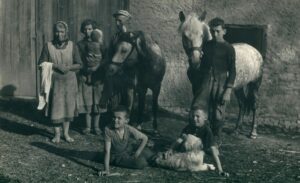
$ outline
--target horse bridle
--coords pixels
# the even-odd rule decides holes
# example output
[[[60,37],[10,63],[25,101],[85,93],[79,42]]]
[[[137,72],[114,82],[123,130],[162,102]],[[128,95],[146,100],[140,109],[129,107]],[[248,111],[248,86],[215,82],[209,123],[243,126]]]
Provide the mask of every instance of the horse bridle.
[[[200,55],[200,59],[203,55],[202,46],[198,47],[194,47],[188,48],[185,50],[187,50],[187,54],[189,58],[190,58],[194,50],[195,51],[199,51]]]
[[[192,47],[188,49],[191,54],[193,51],[199,51],[201,54],[202,50],[202,47]]]
[[[123,65],[126,61],[126,59],[127,61],[129,57],[130,58],[132,54],[136,49],[137,51],[136,47],[137,49],[136,40],[138,38],[132,38],[129,40],[119,40],[121,43],[123,41],[131,44],[132,46],[131,51],[130,52],[124,60],[120,65]]]
[[[201,59],[203,55],[202,46],[198,47],[192,47],[187,49],[188,61],[191,66],[192,62],[191,64],[191,58],[193,51],[199,51],[200,55],[200,59]]]

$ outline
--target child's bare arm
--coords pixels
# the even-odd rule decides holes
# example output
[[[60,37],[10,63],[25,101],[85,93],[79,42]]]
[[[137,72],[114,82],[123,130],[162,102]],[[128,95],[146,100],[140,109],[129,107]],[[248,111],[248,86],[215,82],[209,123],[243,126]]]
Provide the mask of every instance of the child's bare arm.
[[[183,141],[183,140],[180,136],[176,141],[172,143],[168,151],[169,152],[171,152],[179,146]]]
[[[219,152],[217,147],[215,146],[211,146],[211,149],[214,160],[217,166],[217,168],[219,172],[223,172],[223,171],[219,157]]]
[[[215,163],[216,163],[219,174],[220,175],[224,176],[229,177],[229,174],[228,173],[223,171],[220,159],[219,158],[219,151],[217,147],[215,146],[211,146],[212,153]]]
[[[105,172],[108,176],[109,172],[109,166],[110,158],[111,142],[109,141],[105,141],[105,155],[104,160]]]
[[[142,141],[134,156],[137,158],[138,156],[139,158],[139,156],[143,150],[146,145],[148,141],[148,137],[147,136],[143,134],[142,138],[141,139]]]

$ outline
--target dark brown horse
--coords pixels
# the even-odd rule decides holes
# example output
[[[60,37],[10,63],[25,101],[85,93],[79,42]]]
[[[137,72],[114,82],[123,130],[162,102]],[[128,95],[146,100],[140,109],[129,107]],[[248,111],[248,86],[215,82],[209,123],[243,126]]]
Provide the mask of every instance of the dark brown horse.
[[[148,89],[152,90],[152,101],[153,123],[153,128],[157,133],[157,121],[158,103],[158,99],[160,92],[161,87],[161,83],[165,74],[166,66],[165,60],[162,54],[161,50],[158,45],[151,37],[151,36],[141,31],[137,31],[135,32],[127,32],[120,36],[120,38],[116,46],[116,51],[113,56],[112,61],[116,63],[125,63],[129,59],[136,59],[137,61],[134,66],[137,71],[137,84],[136,89],[138,96],[138,128],[140,128],[143,121],[143,115],[145,106],[146,94]]]
[[[263,60],[261,54],[253,47],[244,43],[233,44],[236,55],[236,77],[234,85],[234,92],[239,104],[239,114],[235,129],[238,130],[245,114],[252,111],[252,130],[250,136],[252,138],[257,138],[257,123],[255,119],[257,105],[256,105],[258,90],[260,86],[262,78],[262,72]],[[208,25],[204,21],[206,12],[199,16],[193,12],[186,17],[183,12],[179,13],[180,24],[179,31],[182,35],[182,40],[184,49],[189,58],[190,68],[194,65],[200,65],[202,53],[201,52],[203,44],[212,38]],[[194,97],[194,102],[208,102],[209,92],[204,91],[209,87],[207,79],[211,78],[206,75],[209,73],[198,73],[197,80],[192,82]],[[201,79],[202,86],[195,88],[198,81],[200,82]]]

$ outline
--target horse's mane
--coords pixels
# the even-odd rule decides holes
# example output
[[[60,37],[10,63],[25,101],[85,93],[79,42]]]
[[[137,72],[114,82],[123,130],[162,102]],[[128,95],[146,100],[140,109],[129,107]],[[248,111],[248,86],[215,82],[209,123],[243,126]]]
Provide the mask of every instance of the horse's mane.
[[[189,34],[199,34],[199,31],[202,31],[205,39],[203,40],[211,40],[212,38],[211,34],[209,30],[209,26],[203,21],[199,20],[199,16],[195,13],[190,13],[180,25],[178,29],[178,32],[182,34],[182,33]]]
[[[161,49],[159,47],[157,43],[152,37],[152,36],[141,31],[140,31],[138,36],[141,42],[140,43],[141,48],[146,55],[147,53],[147,56],[153,56],[162,57]]]

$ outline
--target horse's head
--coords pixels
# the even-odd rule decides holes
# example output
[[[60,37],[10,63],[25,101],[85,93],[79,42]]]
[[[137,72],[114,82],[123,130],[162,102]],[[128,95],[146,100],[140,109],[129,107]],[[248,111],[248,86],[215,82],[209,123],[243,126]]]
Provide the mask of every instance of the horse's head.
[[[161,49],[158,45],[152,38],[149,34],[145,34],[144,32],[140,31],[136,31],[134,32],[126,32],[121,34],[123,35],[120,36],[115,48],[115,52],[113,56],[112,61],[116,63],[122,63],[128,59],[128,58],[136,56],[142,57],[146,59],[152,59],[156,56],[158,57],[162,57]],[[133,54],[133,52],[135,52],[138,54]]]
[[[181,22],[181,23],[178,30],[182,35],[182,39],[183,47],[185,51],[189,58],[189,63],[190,63],[192,67],[198,67],[201,59],[202,53],[202,47],[203,43],[207,41],[212,39],[211,32],[210,34],[209,26],[204,22],[206,14],[206,12],[203,12],[201,16],[199,16],[195,13],[191,13],[186,17],[182,11],[179,14],[179,18]]]
[[[122,33],[119,38],[118,41],[115,46],[115,51],[113,54],[112,62],[117,63],[122,63],[128,59],[132,54],[135,49],[136,46],[137,34],[136,34],[132,32],[124,32],[126,33]]]

